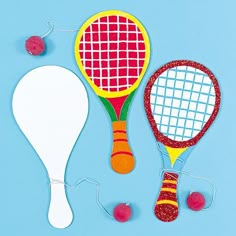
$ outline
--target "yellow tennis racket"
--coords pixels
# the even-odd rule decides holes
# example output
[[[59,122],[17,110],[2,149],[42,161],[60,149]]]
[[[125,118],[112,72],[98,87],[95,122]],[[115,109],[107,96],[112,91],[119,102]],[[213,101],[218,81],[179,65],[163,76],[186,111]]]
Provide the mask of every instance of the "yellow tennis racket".
[[[128,110],[135,92],[141,81],[149,63],[150,52],[150,48],[148,36],[142,24],[133,16],[127,13],[120,11],[113,10],[99,13],[93,16],[85,22],[77,36],[75,44],[75,55],[77,63],[82,73],[95,92],[98,96],[105,107],[110,117],[112,122],[114,142],[113,143],[113,149],[111,157],[111,165],[113,170],[121,174],[125,174],[131,172],[135,165],[135,160],[128,143],[126,127],[126,121]]]

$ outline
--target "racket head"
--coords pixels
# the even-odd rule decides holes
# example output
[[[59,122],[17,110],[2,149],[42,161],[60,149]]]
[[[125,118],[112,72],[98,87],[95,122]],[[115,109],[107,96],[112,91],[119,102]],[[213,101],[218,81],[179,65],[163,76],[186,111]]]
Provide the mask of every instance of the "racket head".
[[[195,145],[205,133],[214,121],[218,113],[220,106],[220,90],[219,85],[213,73],[203,65],[194,61],[184,60],[177,60],[168,63],[157,70],[150,79],[146,85],[144,97],[144,104],[147,116],[152,129],[157,141],[169,147],[176,148],[186,148]],[[166,115],[163,114],[166,104],[168,98],[171,102],[167,108],[170,108],[168,118],[168,131],[164,132],[161,128],[164,122],[159,120],[158,115],[162,117]],[[177,119],[176,123],[172,130],[175,129],[174,134],[176,136],[170,135],[170,124],[173,117]],[[179,127],[179,121],[180,121],[185,124],[180,126],[183,130],[183,135],[181,135],[177,138],[176,132]],[[181,97],[176,91],[180,91],[182,95],[190,93],[189,99]],[[166,96],[168,88],[173,90],[172,96]],[[159,113],[154,111],[154,110],[160,101],[160,108]],[[163,87],[158,84],[161,78],[166,84]],[[182,81],[182,85],[178,88],[173,86],[177,86],[177,81]],[[186,115],[180,118],[180,111],[185,111]],[[191,135],[185,135],[185,131],[189,129],[191,131]],[[171,87],[167,86],[168,80],[173,82]],[[186,127],[188,123],[192,123],[192,128]],[[196,116],[200,118],[203,114],[203,120],[197,120]],[[178,103],[174,105],[174,100],[179,100],[179,107]],[[178,115],[172,116],[174,110],[174,108]],[[183,110],[182,107],[183,101],[185,101],[185,107]],[[200,90],[195,92],[195,87],[199,89],[200,85]],[[198,95],[198,99],[195,101],[195,95]],[[195,123],[198,128],[195,129]],[[159,95],[164,92],[163,96]],[[195,110],[191,108],[195,106]],[[200,128],[200,123],[196,122],[202,122]],[[190,113],[192,118],[190,120]]]
[[[121,97],[128,95],[137,88],[143,77],[148,66],[150,55],[150,45],[148,35],[143,25],[133,16],[128,13],[117,10],[111,10],[109,11],[104,11],[94,15],[85,22],[78,33],[75,42],[75,56],[77,64],[83,75],[98,96],[109,98]],[[111,50],[109,49],[118,44],[118,49]],[[111,31],[107,31],[108,27]],[[94,33],[94,37],[90,35]],[[120,88],[116,88],[120,85]]]

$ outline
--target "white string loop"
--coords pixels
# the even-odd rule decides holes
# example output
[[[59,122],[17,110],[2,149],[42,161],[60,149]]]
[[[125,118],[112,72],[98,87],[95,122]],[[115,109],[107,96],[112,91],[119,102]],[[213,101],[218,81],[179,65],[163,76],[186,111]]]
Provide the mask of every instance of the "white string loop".
[[[171,169],[164,169],[164,167],[161,171],[161,175],[162,177],[164,173],[175,179],[177,181],[177,185],[179,182],[178,178],[177,178],[169,173],[170,172],[179,174],[183,174],[192,178],[199,179],[207,182],[211,185],[212,189],[212,194],[211,201],[209,205],[209,206],[206,207],[202,210],[207,210],[212,207],[213,204],[215,200],[216,190],[216,188],[214,184],[210,179],[203,177],[200,176],[196,176],[184,171],[179,171]],[[192,192],[193,191],[190,191],[190,195]]]
[[[49,21],[47,22],[46,23],[46,24],[49,29],[48,31],[41,36],[41,38],[45,38],[47,36],[51,33],[56,31],[61,32],[76,32],[80,30],[81,29],[65,29],[55,28],[53,23]]]
[[[76,187],[81,184],[81,183],[86,182],[88,183],[96,186],[96,202],[100,209],[106,213],[108,215],[114,219],[113,215],[104,207],[100,201],[100,183],[94,180],[87,178],[83,178],[79,180],[72,185],[70,185],[66,183],[63,181],[55,179],[49,178],[50,180],[50,187],[53,184],[61,184],[70,189],[72,189]]]
[[[177,185],[179,183],[179,179],[172,175],[170,174],[172,173],[166,173],[169,172],[180,174],[183,174],[192,178],[199,179],[207,182],[211,185],[212,189],[212,194],[211,201],[209,205],[202,210],[207,210],[212,207],[213,204],[215,200],[216,190],[216,188],[213,182],[209,179],[204,177],[198,176],[196,176],[184,171],[180,171],[172,169],[166,169],[163,167],[160,174],[163,178],[163,175],[164,173],[168,175],[177,181]],[[159,150],[163,155],[164,156],[169,158],[169,154],[168,153],[163,151],[158,143],[157,147],[158,147]],[[182,162],[184,166],[184,162],[185,163],[183,159],[179,158],[177,158],[177,160]],[[190,191],[190,195],[192,192],[193,191]]]

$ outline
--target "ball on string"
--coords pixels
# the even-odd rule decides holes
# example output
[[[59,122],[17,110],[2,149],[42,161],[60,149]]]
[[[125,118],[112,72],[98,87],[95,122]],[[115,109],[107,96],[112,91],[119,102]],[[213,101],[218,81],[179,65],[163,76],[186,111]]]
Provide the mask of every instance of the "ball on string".
[[[130,219],[132,215],[132,211],[131,207],[127,204],[122,203],[120,204],[119,204],[114,208],[113,215],[115,219],[119,222],[126,222]]]
[[[188,196],[187,200],[187,204],[190,209],[194,211],[199,211],[203,209],[205,205],[206,201],[204,195],[198,192],[193,192]]]
[[[28,38],[25,43],[25,47],[28,53],[35,56],[40,55],[45,51],[45,43],[43,39],[39,36],[32,36]]]

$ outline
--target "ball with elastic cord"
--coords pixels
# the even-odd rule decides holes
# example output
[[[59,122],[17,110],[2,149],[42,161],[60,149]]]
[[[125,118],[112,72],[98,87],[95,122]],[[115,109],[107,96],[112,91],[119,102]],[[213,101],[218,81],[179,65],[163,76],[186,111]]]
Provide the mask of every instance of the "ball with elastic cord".
[[[129,204],[128,203],[124,204],[126,203],[121,203],[119,204],[114,208],[113,215],[115,219],[119,222],[123,223],[129,221],[130,217],[131,219],[132,214],[132,210]]]
[[[198,192],[194,192],[190,193],[190,194],[187,199],[187,204],[190,209],[194,211],[199,211],[203,209],[204,209],[204,208],[206,201],[204,195]]]
[[[42,37],[38,36],[32,36],[28,38],[25,43],[25,47],[27,51],[30,55],[36,56],[40,55],[44,52],[46,47],[45,48],[45,43]]]

